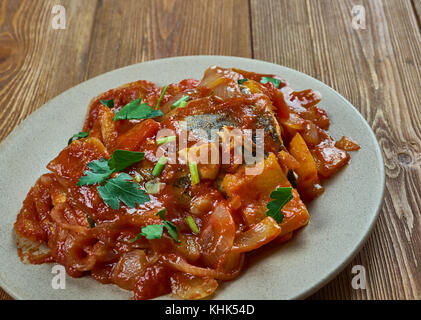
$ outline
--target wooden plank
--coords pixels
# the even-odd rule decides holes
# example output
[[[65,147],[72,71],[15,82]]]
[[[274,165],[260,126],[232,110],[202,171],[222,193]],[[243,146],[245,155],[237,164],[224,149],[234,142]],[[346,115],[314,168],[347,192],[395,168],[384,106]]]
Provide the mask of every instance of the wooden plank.
[[[421,33],[421,1],[417,0],[412,0],[412,5],[414,9],[415,13],[417,17],[418,26]]]
[[[67,25],[65,30],[56,30],[52,28],[52,8],[55,2],[43,1],[2,0],[0,10],[0,141],[4,139],[13,129],[20,122],[33,111],[58,94],[82,81],[85,71],[94,13],[97,1],[71,0],[61,1],[66,10]]]
[[[374,231],[363,249],[352,262],[337,278],[311,298],[350,299],[421,299],[421,275],[419,269],[421,246],[421,220],[420,207],[421,199],[419,189],[421,182],[420,154],[421,146],[421,117],[419,113],[421,94],[419,87],[421,80],[420,64],[421,40],[415,13],[410,1],[360,1],[366,11],[366,29],[354,30],[351,26],[353,1],[307,1],[251,0],[251,10],[252,32],[255,58],[271,61],[294,68],[314,76],[337,90],[356,106],[369,122],[375,132],[383,151],[387,178],[385,199],[380,217]],[[367,272],[367,290],[353,290],[351,286],[351,267],[358,264],[365,265]]]
[[[89,78],[120,67],[149,60],[173,56],[207,54],[229,55],[251,57],[251,38],[249,30],[249,9],[247,0],[216,0],[208,1],[186,0],[124,0],[124,6],[120,0],[104,0],[99,3],[95,19],[95,23],[90,50],[88,70],[85,78]]]

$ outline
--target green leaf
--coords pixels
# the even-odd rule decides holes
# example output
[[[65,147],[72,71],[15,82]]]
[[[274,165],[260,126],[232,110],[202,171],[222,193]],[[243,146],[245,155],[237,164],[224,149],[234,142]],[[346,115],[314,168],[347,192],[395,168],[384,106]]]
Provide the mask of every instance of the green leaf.
[[[246,78],[242,79],[237,80],[237,82],[240,86],[241,85],[245,82],[249,80]]]
[[[131,181],[132,177],[126,173],[122,173],[115,178],[109,180],[102,186],[98,186],[97,189],[104,202],[108,205],[115,210],[120,209],[120,201],[127,205],[127,206],[131,208],[135,208],[137,204],[142,204],[150,200],[144,190],[139,189],[139,184]]]
[[[89,133],[89,131],[85,132],[80,132],[76,134],[73,135],[68,141],[68,145],[69,145],[75,140],[79,140],[79,139],[88,137]]]
[[[110,168],[115,170],[116,171],[121,171],[137,162],[141,161],[144,157],[144,153],[142,152],[136,152],[118,149],[114,151],[114,152],[111,156],[108,162]]]
[[[262,77],[260,81],[262,84],[266,84],[266,83],[270,82],[277,88],[279,88],[280,83],[281,85],[281,80],[279,79],[274,78],[270,77]]]
[[[129,243],[132,243],[144,236],[148,239],[159,239],[162,237],[163,231],[163,227],[165,227],[161,224],[156,224],[154,225],[150,225],[146,226],[141,229],[142,230],[135,238],[130,240]]]
[[[148,104],[144,103],[141,104],[141,99],[137,99],[132,101],[126,105],[114,116],[113,121],[129,119],[127,120],[138,119],[144,119],[158,117],[164,114],[159,110],[153,110]]]
[[[158,216],[163,220],[165,220],[167,210],[165,209],[167,208],[164,208],[160,210],[156,213],[156,216]]]
[[[178,238],[177,228],[172,222],[165,220],[164,223],[165,228],[166,228],[168,233],[175,241],[179,243],[180,242]]]
[[[141,233],[148,239],[159,239],[162,237],[163,231],[163,227],[165,227],[161,224],[156,224],[152,225],[149,225],[142,228],[142,232]]]
[[[77,186],[100,184],[106,180],[114,171],[110,168],[106,159],[102,157],[100,160],[95,160],[87,164],[87,167],[89,170],[84,171],[84,175],[80,177],[77,183]]]
[[[114,99],[109,99],[111,100],[100,100],[100,103],[110,108],[113,108],[114,106]]]
[[[292,188],[290,187],[281,187],[283,188],[278,188],[270,194],[270,198],[274,199],[267,204],[267,209],[268,209],[266,213],[267,216],[271,216],[277,223],[281,223],[283,220],[284,216],[281,210],[293,197],[292,192]]]

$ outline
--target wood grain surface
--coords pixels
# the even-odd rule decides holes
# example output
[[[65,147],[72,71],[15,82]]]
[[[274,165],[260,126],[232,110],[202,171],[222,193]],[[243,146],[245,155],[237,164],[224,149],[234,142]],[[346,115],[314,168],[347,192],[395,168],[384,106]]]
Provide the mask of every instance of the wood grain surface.
[[[182,55],[211,54],[250,57],[280,64],[306,73],[324,82],[339,92],[358,108],[373,129],[382,148],[387,176],[384,204],[375,228],[364,247],[349,265],[333,280],[309,299],[421,299],[421,88],[421,36],[420,24],[421,0],[206,0],[0,0],[0,141],[4,139],[26,116],[60,93],[85,80],[119,67],[154,59]],[[354,290],[351,285],[353,275],[351,270],[354,265],[362,265],[366,268],[367,286],[365,290]],[[66,10],[66,30],[52,29],[52,6],[62,4]],[[363,5],[366,16],[366,29],[353,30],[351,9],[356,5]],[[0,299],[11,298],[0,289]]]

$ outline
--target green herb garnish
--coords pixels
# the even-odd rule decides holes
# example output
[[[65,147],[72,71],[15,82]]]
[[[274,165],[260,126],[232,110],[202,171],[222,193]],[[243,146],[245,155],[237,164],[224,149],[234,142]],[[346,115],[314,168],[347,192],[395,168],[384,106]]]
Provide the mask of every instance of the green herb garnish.
[[[265,84],[269,82],[270,82],[277,88],[279,88],[280,83],[281,85],[281,80],[279,79],[274,78],[270,77],[262,77],[260,81],[260,83]]]
[[[176,242],[180,243],[182,241],[179,241],[178,236],[177,227],[172,222],[165,220],[164,223],[165,228],[166,228],[168,233]]]
[[[153,170],[152,173],[153,176],[156,177],[160,175],[164,167],[167,162],[167,158],[165,156],[161,156],[158,161]]]
[[[114,99],[109,99],[111,100],[100,100],[100,103],[110,108],[113,108],[114,106]]]
[[[163,228],[165,227],[168,233],[175,241],[179,243],[177,228],[171,221],[165,220],[167,210],[164,208],[160,210],[155,214],[163,220],[163,224],[156,224],[147,226],[142,228],[140,233],[133,239],[128,242],[132,243],[144,236],[148,239],[161,239],[163,232]]]
[[[121,171],[135,163],[140,162],[144,157],[144,153],[142,152],[136,152],[118,149],[114,151],[114,152],[111,156],[108,162],[110,168],[115,170],[116,171]]]
[[[176,136],[166,136],[168,137],[164,137],[156,139],[157,146],[158,145],[159,145],[167,143],[176,141]]]
[[[199,233],[199,229],[195,221],[192,216],[188,215],[190,216],[187,216],[186,221],[189,226],[191,230],[194,234],[198,234]]]
[[[197,184],[200,182],[200,179],[197,166],[197,163],[192,161],[193,162],[189,162],[189,167],[191,178],[192,185]]]
[[[126,205],[131,208],[135,208],[137,204],[142,204],[150,200],[144,190],[139,189],[139,184],[132,181],[132,177],[125,173],[121,173],[115,178],[109,180],[102,186],[98,186],[97,189],[104,202],[108,205],[115,210],[120,209],[120,201]]]
[[[68,141],[68,145],[69,145],[75,140],[79,140],[79,139],[88,137],[89,133],[89,131],[85,132],[80,132],[76,134],[73,135]]]
[[[186,95],[182,97],[175,102],[171,105],[171,109],[174,109],[178,107],[183,107],[185,106],[187,102],[190,98],[188,95]]]
[[[113,119],[114,121],[127,119],[127,120],[152,118],[161,116],[164,114],[159,110],[154,110],[146,103],[141,103],[141,99],[137,99],[132,101],[126,105],[115,115]]]
[[[160,224],[156,224],[152,225],[149,225],[142,228],[140,233],[133,239],[130,240],[129,243],[132,243],[144,236],[148,239],[159,239],[162,237],[164,225]]]
[[[276,191],[271,192],[270,196],[271,197],[269,198],[274,199],[267,204],[267,209],[268,209],[266,213],[267,216],[271,216],[277,223],[281,223],[283,221],[284,215],[281,210],[293,197],[292,192],[292,188],[290,187],[281,187],[274,190]]]
[[[240,86],[241,85],[245,82],[249,80],[246,78],[242,79],[237,80],[237,82]]]
[[[156,110],[158,109],[164,96],[166,91],[168,87],[168,85],[166,85],[163,89],[161,94],[159,98],[156,106],[155,109]]]
[[[144,159],[144,153],[140,152],[135,152],[123,150],[115,150],[111,156],[109,160],[107,160],[103,157],[99,160],[95,160],[87,164],[88,170],[84,171],[84,176],[80,177],[77,186],[87,185],[100,184],[106,180],[114,172],[122,171],[131,165]]]
[[[114,171],[113,169],[110,169],[108,162],[105,158],[101,157],[101,159],[90,162],[86,165],[89,170],[84,171],[84,175],[80,177],[77,183],[77,186],[88,185],[100,184],[104,182],[108,178],[109,178]]]
[[[163,220],[165,220],[166,216],[166,212],[167,212],[166,208],[164,208],[160,210],[156,213],[156,216],[158,216]]]

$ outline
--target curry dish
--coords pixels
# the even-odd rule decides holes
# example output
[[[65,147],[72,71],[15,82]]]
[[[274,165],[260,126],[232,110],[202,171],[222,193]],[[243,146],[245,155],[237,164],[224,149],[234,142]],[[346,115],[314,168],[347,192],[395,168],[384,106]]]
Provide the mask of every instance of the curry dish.
[[[291,239],[295,231],[309,223],[309,215],[305,203],[323,194],[322,181],[331,177],[350,161],[348,151],[359,150],[359,145],[346,136],[336,141],[328,134],[329,120],[327,113],[317,106],[321,99],[320,93],[312,90],[294,91],[278,76],[217,67],[205,70],[202,80],[188,79],[161,88],[148,81],[140,80],[106,92],[93,99],[89,106],[83,130],[71,137],[64,149],[47,166],[50,172],[42,175],[28,193],[14,227],[17,237],[18,253],[23,261],[35,264],[55,262],[63,265],[71,277],[90,276],[104,284],[111,283],[134,292],[134,299],[148,299],[170,293],[184,299],[201,299],[213,294],[221,281],[234,280],[245,266],[246,254],[270,242],[281,244]]]

